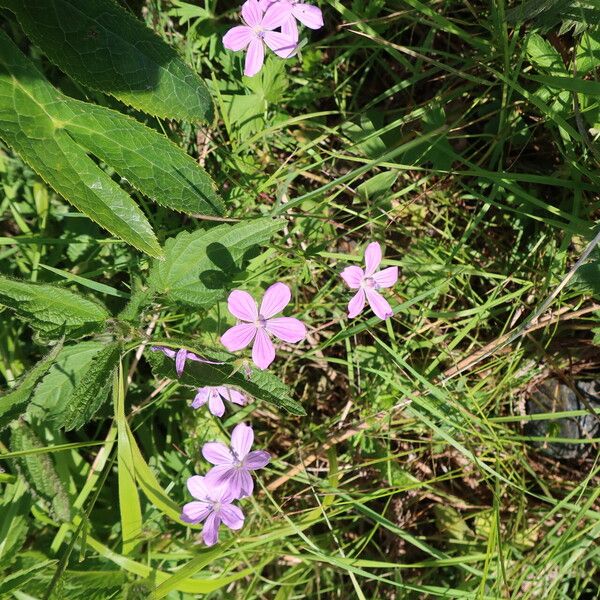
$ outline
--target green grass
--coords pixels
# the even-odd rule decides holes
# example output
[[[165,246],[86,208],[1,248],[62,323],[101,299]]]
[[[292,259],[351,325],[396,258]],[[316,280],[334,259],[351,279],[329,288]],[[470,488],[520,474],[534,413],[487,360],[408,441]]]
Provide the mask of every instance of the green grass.
[[[585,411],[526,416],[525,403],[535,386],[550,376],[570,380],[599,376],[600,287],[589,264],[552,297],[596,234],[600,207],[598,50],[590,51],[594,67],[574,72],[571,49],[598,42],[597,8],[569,1],[564,22],[507,19],[507,12],[521,3],[444,1],[321,1],[327,27],[309,36],[300,61],[269,60],[261,77],[240,79],[240,56],[225,53],[218,39],[231,22],[238,3],[127,2],[210,83],[218,117],[211,126],[153,123],[201,162],[216,181],[233,219],[282,214],[287,228],[235,284],[256,294],[277,279],[293,289],[293,313],[307,323],[310,335],[303,346],[283,350],[272,367],[292,388],[308,415],[296,418],[260,402],[227,413],[222,422],[189,407],[190,392],[173,381],[157,381],[131,342],[113,398],[88,426],[66,433],[34,418],[29,427],[41,447],[13,449],[9,430],[0,433],[0,597],[17,599],[208,598],[263,600],[379,598],[593,599],[600,588],[600,468],[597,438],[579,440],[586,456],[569,463],[544,455],[542,442],[566,442],[551,429],[543,441],[524,432],[524,422],[582,415]],[[73,210],[4,146],[0,149],[0,273],[33,281],[56,282],[103,300],[114,311],[124,306],[147,260]],[[199,527],[188,528],[178,521],[179,508],[189,500],[185,479],[208,468],[199,453],[204,441],[224,438],[235,423],[251,418],[259,443],[275,457],[259,475],[255,497],[245,500],[246,526],[235,536],[222,528],[220,545],[207,549],[197,543]],[[383,323],[368,312],[349,322],[345,313],[350,295],[338,275],[344,265],[360,261],[365,244],[375,239],[386,245],[385,264],[400,266],[401,277],[391,297],[395,318]],[[139,328],[158,338],[195,333],[199,342],[216,341],[224,326],[225,303],[207,312],[150,305]],[[8,389],[47,351],[7,309],[0,313],[0,384]],[[203,222],[146,202],[131,188],[160,239],[197,228]],[[86,95],[46,61],[40,63],[48,77],[70,95]],[[55,505],[47,489],[55,481],[68,499],[68,518]],[[28,459],[41,471],[38,479],[26,475]],[[2,25],[19,39],[6,14]]]

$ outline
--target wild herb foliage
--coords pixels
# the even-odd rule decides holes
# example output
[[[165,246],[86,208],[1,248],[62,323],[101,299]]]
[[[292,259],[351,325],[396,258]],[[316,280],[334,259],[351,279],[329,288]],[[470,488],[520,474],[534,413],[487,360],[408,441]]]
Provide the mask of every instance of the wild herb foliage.
[[[0,376],[0,597],[15,598],[390,598],[394,597],[595,599],[600,588],[597,538],[600,533],[598,399],[585,397],[571,406],[563,390],[533,407],[550,379],[568,386],[599,377],[600,259],[598,243],[600,31],[596,3],[580,1],[447,2],[317,2],[316,11],[294,2],[216,3],[91,0],[0,0]],[[281,316],[307,326],[305,340],[275,322]],[[263,334],[277,345],[256,350],[261,369],[251,363],[252,349]],[[565,423],[585,423],[581,439],[565,438]],[[261,300],[276,281],[273,310],[262,312]],[[238,494],[210,495],[222,479]],[[567,443],[571,459],[568,463],[552,449]]]

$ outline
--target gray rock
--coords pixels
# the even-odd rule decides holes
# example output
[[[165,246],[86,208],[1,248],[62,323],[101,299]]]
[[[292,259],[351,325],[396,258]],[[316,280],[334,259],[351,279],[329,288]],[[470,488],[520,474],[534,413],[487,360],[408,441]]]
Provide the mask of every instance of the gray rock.
[[[600,433],[600,415],[586,415],[548,420],[532,421],[527,422],[524,429],[526,435],[538,437],[553,437],[577,439],[596,438]],[[534,414],[581,410],[589,410],[587,406],[575,392],[557,379],[548,379],[540,385],[527,401],[526,408],[527,414]],[[595,450],[593,445],[589,443],[571,443],[544,442],[539,441],[531,443],[537,448],[544,453],[555,458],[566,460],[574,460],[587,457]],[[594,409],[600,409],[600,379],[595,380],[575,382],[575,387],[578,393],[589,402]]]

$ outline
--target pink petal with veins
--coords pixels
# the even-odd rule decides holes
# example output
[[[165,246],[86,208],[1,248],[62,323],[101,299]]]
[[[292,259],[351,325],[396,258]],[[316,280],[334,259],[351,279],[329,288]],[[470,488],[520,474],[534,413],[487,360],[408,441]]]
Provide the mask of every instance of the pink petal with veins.
[[[275,349],[271,340],[263,328],[257,329],[252,351],[252,358],[254,362],[260,369],[264,370],[272,363],[275,358]]]
[[[375,271],[378,267],[381,261],[382,257],[382,253],[380,244],[376,242],[371,242],[367,247],[365,251],[365,266],[366,264],[365,273],[366,276],[371,276]]]

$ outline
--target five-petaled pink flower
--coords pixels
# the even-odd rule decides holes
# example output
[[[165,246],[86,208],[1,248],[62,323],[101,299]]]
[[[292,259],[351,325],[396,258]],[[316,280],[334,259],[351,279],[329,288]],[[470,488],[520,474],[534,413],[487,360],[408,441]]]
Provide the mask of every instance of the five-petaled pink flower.
[[[394,315],[389,304],[377,290],[393,286],[398,278],[398,267],[391,267],[375,272],[382,260],[382,254],[381,247],[376,241],[368,245],[365,252],[365,271],[357,266],[348,266],[342,271],[341,276],[350,288],[359,290],[348,303],[348,316],[353,319],[362,311],[367,300],[374,313],[383,320]]]
[[[199,408],[208,402],[209,411],[215,416],[220,417],[224,414],[225,408],[223,399],[242,406],[246,403],[246,397],[238,391],[228,386],[205,386],[198,389],[197,393],[191,406],[196,409]]]
[[[223,362],[215,361],[211,361],[200,357],[194,353],[183,348],[176,351],[170,348],[159,346],[153,346],[150,350],[161,352],[170,358],[175,358],[175,363],[177,376],[180,377],[183,373],[186,361],[190,360],[207,364],[224,364]]]
[[[222,521],[229,528],[233,530],[240,530],[244,523],[244,516],[240,508],[232,504],[234,497],[227,486],[215,487],[209,485],[204,476],[191,476],[187,481],[188,490],[196,500],[184,505],[180,518],[187,523],[197,523],[205,521],[202,533],[204,543],[208,546],[212,546],[218,541],[219,527]]]
[[[243,349],[253,341],[252,358],[255,364],[261,369],[266,369],[273,361],[275,357],[275,349],[270,336],[274,336],[288,343],[296,343],[304,339],[306,332],[305,325],[296,318],[284,317],[272,318],[276,314],[280,313],[291,300],[291,292],[288,286],[283,283],[279,282],[272,285],[266,290],[259,310],[255,301],[249,293],[239,290],[232,291],[228,298],[228,309],[238,320],[238,324],[226,331],[221,338],[223,345],[231,352]]]
[[[281,32],[274,31],[284,19],[283,8],[275,4],[267,9],[264,13],[257,0],[247,0],[243,5],[241,11],[245,25],[236,26],[229,30],[223,38],[223,44],[228,50],[237,51],[247,49],[244,71],[245,75],[251,77],[259,72],[264,62],[264,48],[265,44],[280,57],[288,58],[296,51],[297,41]]]
[[[250,451],[254,439],[253,428],[240,422],[234,429],[231,436],[231,448],[220,442],[209,442],[204,445],[202,451],[204,458],[215,466],[210,469],[206,476],[206,485],[211,486],[226,486],[234,497],[239,498],[252,495],[254,484],[250,471],[262,468],[270,462],[270,453],[260,450]]]
[[[299,36],[297,21],[314,30],[324,27],[323,16],[321,10],[317,7],[307,3],[299,2],[295,0],[259,0],[259,4],[264,11],[276,5],[280,8],[278,15],[282,33],[286,35],[297,43]]]

